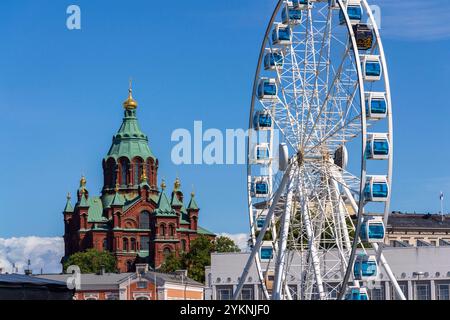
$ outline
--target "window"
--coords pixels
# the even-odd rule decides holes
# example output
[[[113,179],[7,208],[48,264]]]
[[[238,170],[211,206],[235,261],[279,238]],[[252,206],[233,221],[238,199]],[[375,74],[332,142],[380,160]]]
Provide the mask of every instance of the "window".
[[[166,234],[166,226],[163,224],[161,224],[160,229],[160,235],[164,237]]]
[[[254,290],[253,286],[244,286],[242,289],[240,297],[240,300],[254,300]]]
[[[422,282],[417,283],[417,281],[415,286],[416,288],[415,292],[416,292],[415,300],[430,300],[430,285],[431,284]]]
[[[106,251],[108,250],[108,240],[109,239],[105,238],[103,240],[103,250]]]
[[[370,296],[371,300],[385,300],[384,285],[379,286],[381,287],[377,287],[370,290]]]
[[[169,228],[169,235],[172,237],[176,236],[175,235],[175,227],[172,225],[170,225]]]
[[[149,251],[150,241],[150,237],[146,236],[141,236],[140,239],[140,250],[143,251]]]
[[[164,260],[166,260],[171,254],[171,250],[170,248],[166,248],[163,250]]]
[[[406,298],[407,300],[408,298],[408,283],[406,282],[398,282],[399,285],[402,291]],[[394,300],[400,300],[400,298],[396,292],[395,288],[391,285],[391,299]]]
[[[139,229],[150,229],[150,214],[148,211],[144,211],[140,213],[139,218]]]
[[[136,240],[135,238],[131,238],[131,251],[136,251]]]
[[[123,186],[127,185],[128,181],[127,177],[128,175],[129,168],[128,161],[124,159],[125,160],[121,160],[121,180],[120,182]]]
[[[128,240],[129,239],[125,238],[123,240],[123,251],[129,251]]]
[[[127,266],[127,272],[133,272],[133,262],[130,260],[128,260],[126,264]]]
[[[217,286],[217,299],[220,300],[231,300],[232,298],[233,293],[232,286]]]
[[[184,239],[182,239],[181,242],[181,248],[183,252],[186,252],[187,246],[186,240]]]
[[[450,300],[450,283],[438,283],[436,287],[437,294],[436,296],[437,300]]]
[[[139,184],[142,170],[141,172],[141,164],[139,160],[135,160],[134,167],[133,166],[134,178],[134,184]]]
[[[149,284],[145,281],[141,281],[137,282],[137,288],[142,289],[147,289],[148,285]]]

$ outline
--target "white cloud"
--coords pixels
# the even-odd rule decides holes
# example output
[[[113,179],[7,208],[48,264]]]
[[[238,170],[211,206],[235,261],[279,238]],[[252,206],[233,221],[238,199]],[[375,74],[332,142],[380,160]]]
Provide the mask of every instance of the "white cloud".
[[[61,258],[64,254],[64,244],[63,239],[58,237],[49,238],[33,237],[25,237],[4,239],[0,238],[0,268],[3,268],[4,272],[12,272],[12,266],[14,262],[20,273],[23,273],[24,268],[26,268],[28,259],[31,261],[31,268],[34,273],[40,273],[42,267],[43,273],[58,273],[62,271],[62,268],[60,262]]]
[[[221,233],[220,236],[223,236],[228,237],[233,240],[236,244],[243,252],[248,251],[248,245],[249,235],[244,233],[234,234],[225,233]]]

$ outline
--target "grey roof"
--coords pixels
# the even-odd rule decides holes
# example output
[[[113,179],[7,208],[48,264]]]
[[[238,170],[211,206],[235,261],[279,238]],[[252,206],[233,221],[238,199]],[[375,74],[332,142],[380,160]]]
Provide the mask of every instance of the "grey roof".
[[[121,283],[137,277],[137,273],[106,273],[102,275],[98,274],[81,274],[81,290],[118,290]],[[155,272],[147,272],[142,276],[152,282],[156,279],[157,285],[163,285],[167,282],[174,283],[186,283],[192,286],[204,286],[204,285],[189,278],[183,279],[180,275],[174,274]],[[70,274],[46,274],[42,275],[35,275],[36,278],[46,279],[54,281],[61,281],[65,283],[68,277],[73,276]]]
[[[441,229],[448,229],[450,232],[450,215],[445,215],[443,220],[442,216],[437,214],[412,214],[394,213],[389,216],[388,225],[388,229]]]
[[[26,284],[40,286],[45,286],[49,285],[54,286],[66,286],[66,282],[64,281],[60,281],[56,279],[42,279],[30,276],[17,274],[0,274],[0,284]]]

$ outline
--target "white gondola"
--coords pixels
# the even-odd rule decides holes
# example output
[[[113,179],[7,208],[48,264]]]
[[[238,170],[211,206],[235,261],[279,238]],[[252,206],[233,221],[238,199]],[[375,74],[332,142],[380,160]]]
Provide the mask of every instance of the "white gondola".
[[[386,95],[384,92],[367,92],[366,95],[366,117],[370,119],[379,119],[387,117],[388,109]]]
[[[366,158],[370,160],[385,160],[389,159],[390,151],[390,145],[388,135],[384,133],[372,133],[368,135],[366,150]]]
[[[266,261],[273,259],[273,245],[271,241],[264,241],[261,246],[260,251],[260,259]]]
[[[314,1],[308,0],[292,0],[292,6],[296,9],[304,10],[310,8],[311,6],[311,2],[315,2]]]
[[[277,100],[278,88],[276,80],[272,78],[262,78],[259,83],[257,93],[258,98],[261,100]]]
[[[378,269],[377,260],[375,256],[371,256],[362,254],[357,256],[354,263],[353,272],[354,280],[363,281],[372,281],[377,279],[378,273]]]
[[[269,130],[271,129],[273,125],[272,118],[269,112],[265,111],[257,111],[253,119],[253,126],[255,130]]]
[[[265,177],[258,177],[260,178],[255,178],[251,185],[251,193],[252,197],[259,198],[264,198],[268,196],[269,194],[269,186],[268,179]]]
[[[360,237],[363,242],[372,243],[384,243],[385,233],[386,232],[384,223],[382,217],[365,217],[364,221],[362,225]]]
[[[388,182],[386,176],[367,176],[367,179],[364,190],[364,197],[367,202],[384,202],[388,201],[389,197],[389,191],[390,193]]]
[[[291,45],[292,43],[291,34],[291,30],[289,26],[288,25],[280,24],[276,24],[272,32],[272,43],[275,45]]]
[[[302,10],[298,8],[294,7],[294,6],[291,1],[288,1],[282,12],[282,16],[281,14],[283,24],[289,25],[296,25],[301,24],[302,18]]]
[[[347,291],[345,296],[345,300],[369,300],[368,293],[366,288],[354,287],[349,287]]]
[[[380,57],[379,55],[365,55],[363,56],[362,57],[362,62],[363,76],[365,81],[377,81],[381,79],[382,75],[382,67]]]
[[[265,222],[266,218],[266,216],[264,215],[262,215],[256,218],[256,228],[259,232],[261,230]]]
[[[346,1],[347,13],[350,21],[352,25],[354,24],[358,24],[362,19],[363,11],[360,0],[348,0]],[[346,22],[344,14],[341,9],[339,16],[339,20],[341,25],[345,24]]]
[[[270,160],[270,151],[269,144],[267,143],[263,143],[255,146],[254,159],[256,163],[265,164],[267,164]]]
[[[266,71],[269,70],[273,70],[282,69],[284,64],[284,56],[281,50],[268,50],[264,58],[264,67]]]

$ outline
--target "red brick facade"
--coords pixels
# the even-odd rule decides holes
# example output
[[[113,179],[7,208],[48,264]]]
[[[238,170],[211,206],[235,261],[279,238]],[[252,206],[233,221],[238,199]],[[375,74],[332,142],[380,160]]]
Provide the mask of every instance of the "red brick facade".
[[[111,251],[117,258],[117,268],[122,272],[133,271],[136,263],[147,263],[157,268],[163,263],[166,256],[170,254],[178,255],[183,251],[189,251],[191,241],[203,234],[213,239],[215,235],[198,226],[199,210],[193,194],[188,206],[184,205],[184,198],[178,178],[170,197],[165,196],[165,183],[159,189],[157,185],[159,163],[149,149],[147,138],[140,130],[137,123],[136,112],[137,103],[131,98],[131,90],[129,98],[125,103],[125,117],[121,128],[114,138],[110,151],[103,161],[104,186],[100,197],[92,197],[86,187],[86,178],[82,178],[77,194],[76,204],[73,208],[69,196],[64,213],[65,235],[65,259],[75,253],[91,248]],[[140,144],[138,148],[132,148],[133,144]],[[122,149],[129,150],[125,154]]]

